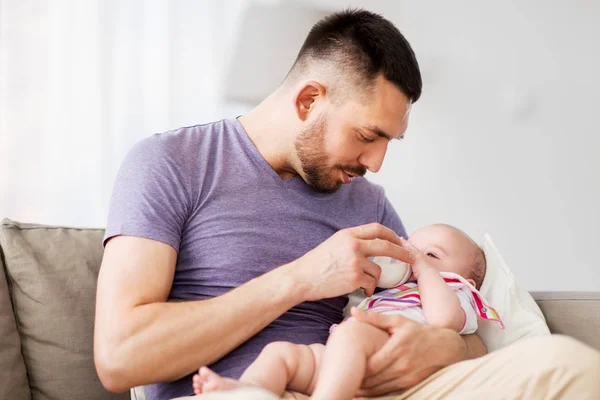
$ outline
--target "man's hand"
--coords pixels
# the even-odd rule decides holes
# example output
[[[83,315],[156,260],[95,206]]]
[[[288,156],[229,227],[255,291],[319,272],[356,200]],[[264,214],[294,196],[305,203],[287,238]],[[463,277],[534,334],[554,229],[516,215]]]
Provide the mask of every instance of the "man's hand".
[[[287,268],[285,272],[293,275],[299,290],[303,290],[303,298],[308,301],[334,297],[349,293],[359,288],[363,288],[367,296],[372,295],[379,280],[381,270],[379,266],[367,259],[372,256],[389,256],[408,263],[413,262],[413,257],[401,244],[400,238],[390,229],[380,224],[371,224],[340,230],[314,249],[295,261],[283,267]]]
[[[376,313],[366,313],[353,308],[351,313],[357,320],[370,324],[388,332],[391,336],[384,346],[368,360],[366,377],[357,396],[376,396],[412,387],[443,367],[468,358],[469,354],[468,348],[464,340],[455,332],[449,329],[436,328],[430,325],[418,323],[400,315],[384,315]]]

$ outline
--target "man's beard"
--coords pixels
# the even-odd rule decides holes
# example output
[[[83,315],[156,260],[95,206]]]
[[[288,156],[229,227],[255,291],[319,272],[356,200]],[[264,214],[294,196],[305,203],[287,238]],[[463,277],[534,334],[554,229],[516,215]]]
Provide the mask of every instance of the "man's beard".
[[[310,126],[298,135],[295,144],[295,148],[301,164],[302,169],[305,175],[305,181],[315,191],[321,193],[334,193],[341,187],[342,181],[338,178],[338,174],[333,175],[334,171],[347,171],[357,176],[362,176],[366,173],[366,169],[362,166],[354,166],[332,165],[328,164],[328,157],[325,151],[325,137],[327,125],[325,117],[323,115],[311,126]]]

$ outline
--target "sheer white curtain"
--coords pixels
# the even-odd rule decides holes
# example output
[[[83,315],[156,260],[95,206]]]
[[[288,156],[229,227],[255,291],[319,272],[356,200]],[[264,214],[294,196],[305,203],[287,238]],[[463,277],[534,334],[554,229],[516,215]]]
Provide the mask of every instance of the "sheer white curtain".
[[[120,163],[129,148],[140,138],[173,128],[206,122],[225,116],[221,94],[226,43],[231,39],[235,20],[244,1],[162,0],[52,0],[0,0],[1,25],[0,138],[0,216],[26,221],[81,226],[104,226],[112,184]]]

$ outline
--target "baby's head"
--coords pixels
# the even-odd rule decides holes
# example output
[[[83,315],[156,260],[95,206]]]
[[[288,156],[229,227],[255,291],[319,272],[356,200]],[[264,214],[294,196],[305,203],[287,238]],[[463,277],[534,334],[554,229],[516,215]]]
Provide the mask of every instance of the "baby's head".
[[[409,237],[408,241],[419,250],[431,258],[430,265],[441,272],[448,272],[457,273],[469,281],[472,285],[478,289],[480,288],[484,278],[486,269],[486,260],[483,250],[467,235],[458,229],[448,225],[442,224],[434,224],[417,230]]]

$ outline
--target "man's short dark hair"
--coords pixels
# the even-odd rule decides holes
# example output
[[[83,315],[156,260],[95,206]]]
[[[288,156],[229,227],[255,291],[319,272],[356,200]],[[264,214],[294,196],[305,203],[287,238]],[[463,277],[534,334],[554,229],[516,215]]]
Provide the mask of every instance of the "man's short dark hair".
[[[357,86],[354,90],[361,88],[370,89],[374,87],[375,80],[380,74],[392,83],[414,103],[419,99],[422,89],[422,82],[419,66],[411,46],[399,30],[389,21],[378,14],[360,9],[350,9],[334,13],[317,22],[310,31],[287,78],[311,67],[312,62],[331,61],[334,66],[341,69],[344,81]]]

